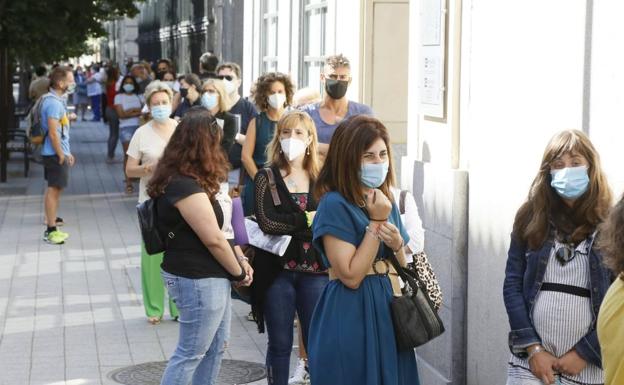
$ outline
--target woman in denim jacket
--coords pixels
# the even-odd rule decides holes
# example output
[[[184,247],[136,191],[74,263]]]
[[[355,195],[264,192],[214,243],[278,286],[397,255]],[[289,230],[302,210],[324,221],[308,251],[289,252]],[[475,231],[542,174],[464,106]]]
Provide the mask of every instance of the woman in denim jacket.
[[[504,300],[510,323],[509,346],[512,353],[509,363],[507,385],[578,384],[600,384],[604,383],[599,345],[596,332],[596,321],[599,308],[612,279],[594,242],[597,227],[607,216],[612,200],[612,195],[601,166],[598,154],[587,136],[580,131],[568,130],[555,135],[546,147],[540,169],[531,187],[528,198],[516,214],[508,256],[504,286]]]

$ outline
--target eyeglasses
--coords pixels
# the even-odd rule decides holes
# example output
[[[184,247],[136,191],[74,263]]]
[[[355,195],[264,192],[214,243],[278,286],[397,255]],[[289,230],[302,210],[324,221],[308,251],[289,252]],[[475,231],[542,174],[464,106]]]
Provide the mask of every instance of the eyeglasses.
[[[217,77],[218,79],[232,81],[233,79],[234,78],[230,75],[218,75]]]
[[[562,244],[555,252],[555,256],[558,262],[562,265],[564,265],[571,261],[577,255],[587,255],[587,252],[582,252],[576,249],[573,244]]]

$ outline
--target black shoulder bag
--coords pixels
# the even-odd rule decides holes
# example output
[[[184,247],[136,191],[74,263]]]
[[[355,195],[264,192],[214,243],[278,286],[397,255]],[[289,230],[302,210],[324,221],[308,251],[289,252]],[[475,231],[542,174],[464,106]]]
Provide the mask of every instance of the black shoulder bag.
[[[391,262],[398,274],[406,284],[402,290],[403,295],[398,297],[394,297],[391,303],[391,311],[397,346],[399,350],[410,350],[424,344],[442,334],[445,331],[443,323],[430,299],[425,291],[426,286],[415,273],[400,266],[398,260],[392,251],[386,246],[386,258]]]
[[[146,252],[150,255],[161,253],[166,249],[167,238],[172,239],[175,237],[175,233],[185,221],[183,220],[172,230],[168,232],[166,238],[161,235],[157,225],[158,218],[157,207],[157,199],[149,199],[141,203],[136,206],[137,210],[139,225]]]

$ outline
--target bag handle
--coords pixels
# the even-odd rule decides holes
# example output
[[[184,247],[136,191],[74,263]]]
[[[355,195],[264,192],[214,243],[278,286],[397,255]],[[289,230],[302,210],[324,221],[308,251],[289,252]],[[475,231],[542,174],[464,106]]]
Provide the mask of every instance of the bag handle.
[[[281,205],[281,201],[278,193],[275,180],[275,176],[272,169],[268,167],[264,169],[267,173],[273,202],[275,206],[279,206]]]
[[[396,256],[393,251],[386,248],[385,256],[391,263],[397,272],[397,273],[403,280],[412,290],[414,294],[419,290],[423,291],[423,296],[426,300],[431,308],[435,310],[435,306],[425,291],[426,286],[424,282],[419,277],[417,272],[411,271],[400,266],[399,262]]]
[[[401,190],[400,195],[399,203],[400,215],[404,215],[405,213],[405,201],[408,190]]]

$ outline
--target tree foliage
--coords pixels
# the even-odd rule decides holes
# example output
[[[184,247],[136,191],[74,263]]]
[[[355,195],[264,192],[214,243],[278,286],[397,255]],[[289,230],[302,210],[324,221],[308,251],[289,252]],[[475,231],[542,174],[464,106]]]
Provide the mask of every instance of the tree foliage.
[[[135,5],[137,1],[127,0],[0,0],[0,46],[8,47],[12,58],[26,58],[30,63],[49,62],[82,55],[86,50],[85,42],[90,38],[99,37],[105,35],[102,22],[126,16],[133,17],[139,12]]]

